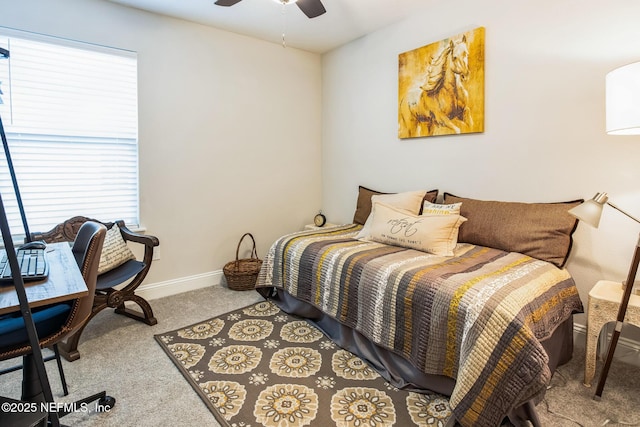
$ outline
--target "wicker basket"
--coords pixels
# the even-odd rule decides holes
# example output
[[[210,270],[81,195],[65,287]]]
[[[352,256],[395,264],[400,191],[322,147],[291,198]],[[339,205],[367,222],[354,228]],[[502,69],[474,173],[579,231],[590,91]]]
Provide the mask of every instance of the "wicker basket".
[[[233,290],[249,290],[254,289],[258,274],[261,268],[262,260],[258,259],[255,240],[250,233],[245,233],[241,238],[238,244],[236,252],[236,260],[228,263],[224,266],[223,271],[229,288]],[[253,240],[253,248],[251,254],[251,258],[239,259],[239,252],[241,243],[247,235]]]

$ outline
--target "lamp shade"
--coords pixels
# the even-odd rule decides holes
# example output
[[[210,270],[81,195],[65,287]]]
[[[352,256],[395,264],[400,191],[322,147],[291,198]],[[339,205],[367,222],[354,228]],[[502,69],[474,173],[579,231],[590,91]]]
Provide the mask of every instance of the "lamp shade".
[[[608,73],[606,77],[606,133],[614,135],[631,135],[640,134],[640,62],[636,62],[616,69]]]
[[[608,202],[608,197],[606,193],[597,193],[592,199],[588,200],[577,206],[569,210],[568,213],[592,226],[598,228],[604,205]]]

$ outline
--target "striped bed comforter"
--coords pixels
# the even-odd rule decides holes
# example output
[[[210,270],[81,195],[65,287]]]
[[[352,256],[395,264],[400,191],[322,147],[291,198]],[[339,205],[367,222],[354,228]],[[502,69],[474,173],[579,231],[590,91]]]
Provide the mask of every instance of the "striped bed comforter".
[[[573,280],[566,270],[521,254],[467,244],[457,244],[454,257],[440,257],[409,249],[353,239],[362,226],[348,225],[323,230],[305,231],[284,236],[273,244],[264,260],[256,287],[279,287],[298,299],[314,305],[343,324],[358,331],[375,343],[400,354],[425,373],[445,375],[457,380],[450,401],[456,419],[464,426],[497,426],[509,411],[532,398],[541,398],[550,379],[547,355],[539,341],[551,336],[557,326],[574,313],[582,311],[582,305]]]

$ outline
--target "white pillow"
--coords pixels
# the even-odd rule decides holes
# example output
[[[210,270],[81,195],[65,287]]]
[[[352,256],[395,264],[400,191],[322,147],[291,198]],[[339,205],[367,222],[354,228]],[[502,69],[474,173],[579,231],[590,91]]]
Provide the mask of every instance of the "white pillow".
[[[382,243],[414,249],[441,256],[454,256],[453,251],[457,243],[458,231],[461,224],[467,219],[457,214],[437,215],[423,215],[419,216],[381,203],[375,203],[372,210],[371,240]]]
[[[419,213],[426,191],[413,191],[409,192],[404,192],[400,193],[375,195],[371,197],[372,205],[372,210],[376,203],[383,203],[415,214]],[[357,239],[369,240],[370,236],[370,220],[372,215],[370,214],[358,235],[354,236]]]
[[[461,202],[452,204],[436,204],[426,201],[423,204],[422,215],[437,215],[460,214]]]
[[[98,274],[102,274],[119,266],[131,259],[135,259],[135,256],[129,248],[123,239],[119,228],[117,224],[114,224],[111,228],[107,230],[100,258],[98,270]]]

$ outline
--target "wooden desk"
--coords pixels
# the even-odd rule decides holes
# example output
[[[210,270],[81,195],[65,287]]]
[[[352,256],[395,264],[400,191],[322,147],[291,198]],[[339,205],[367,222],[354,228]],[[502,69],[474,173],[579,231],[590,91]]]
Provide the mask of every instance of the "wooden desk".
[[[49,272],[47,280],[25,282],[26,294],[31,308],[77,298],[88,294],[88,290],[70,248],[67,243],[55,243],[47,245],[46,254],[49,267]],[[0,287],[0,315],[20,310],[17,294],[13,285],[2,285]]]
[[[49,273],[46,280],[25,282],[25,292],[31,308],[74,299],[88,294],[88,289],[68,243],[48,244],[46,251],[46,255],[49,266]],[[43,356],[39,355],[40,361],[36,361],[32,352],[23,356],[23,380],[21,401],[26,402],[41,402],[46,400],[42,384],[39,377],[37,363],[41,363]],[[21,311],[16,288],[12,285],[0,285],[0,314]],[[35,418],[25,417],[25,413],[3,413],[0,417],[1,425],[23,425],[23,421],[30,425],[35,425],[39,419],[46,418],[47,414],[26,414]],[[53,414],[51,424],[58,427],[59,423],[57,414]],[[48,380],[46,378],[46,386],[50,395]],[[7,402],[6,398],[0,397],[0,401]],[[42,371],[47,373],[43,366]]]

